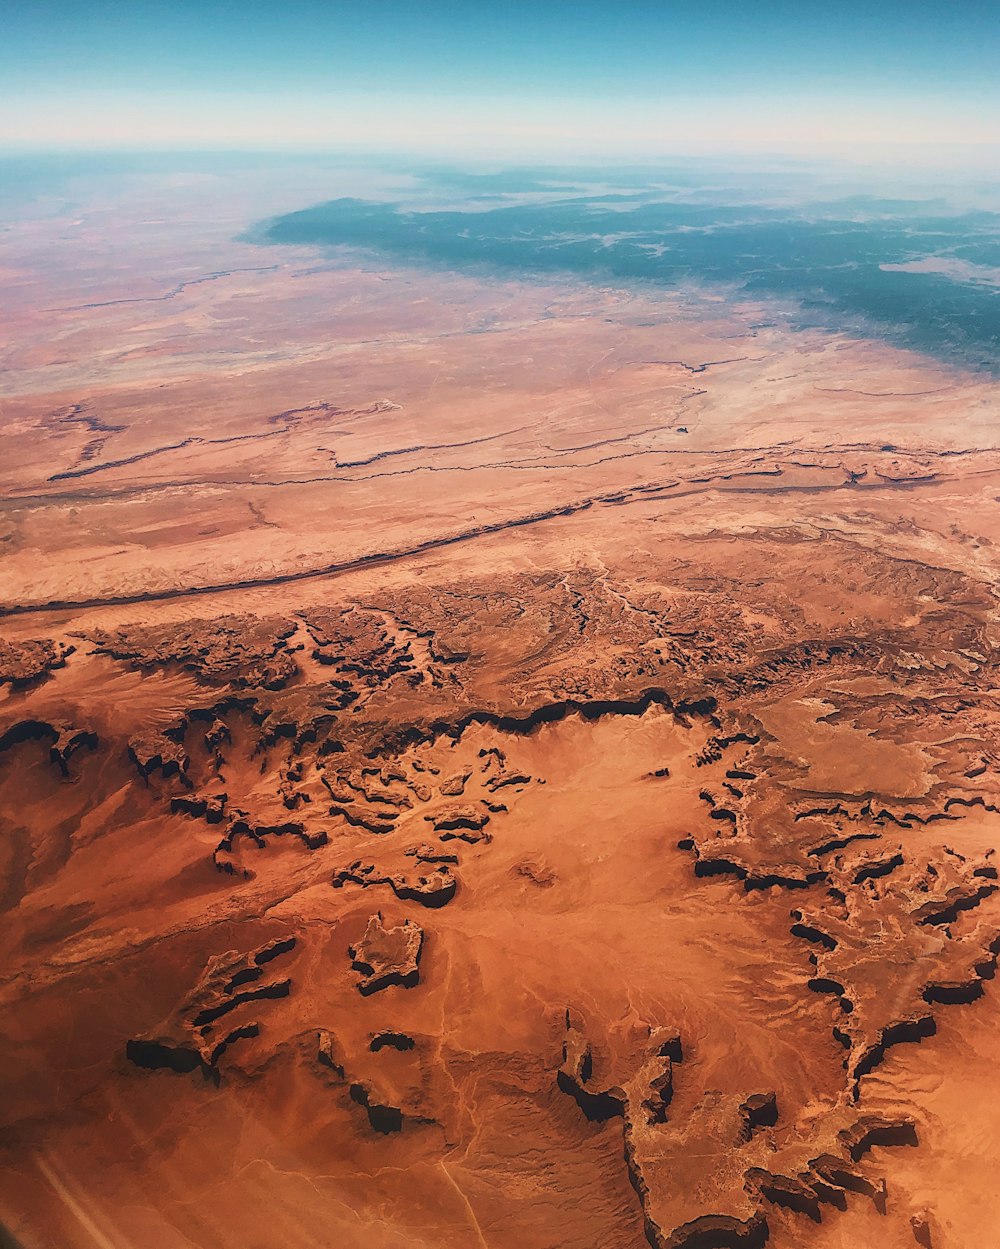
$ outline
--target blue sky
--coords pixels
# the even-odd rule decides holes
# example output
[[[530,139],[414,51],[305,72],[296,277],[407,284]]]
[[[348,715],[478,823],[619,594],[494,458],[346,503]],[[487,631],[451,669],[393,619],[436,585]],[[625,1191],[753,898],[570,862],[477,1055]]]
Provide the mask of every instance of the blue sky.
[[[526,2],[356,0],[352,3],[225,3],[191,0],[0,0],[0,144],[313,146],[473,151],[478,145],[538,152],[783,149],[858,142],[963,144],[1000,143],[1000,3],[977,0],[849,2],[693,0],[684,3]]]

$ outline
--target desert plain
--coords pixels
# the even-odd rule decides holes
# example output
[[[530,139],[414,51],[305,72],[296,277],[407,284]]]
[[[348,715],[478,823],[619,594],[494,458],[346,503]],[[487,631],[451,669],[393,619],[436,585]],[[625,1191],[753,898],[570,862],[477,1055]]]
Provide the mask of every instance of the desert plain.
[[[76,212],[27,212],[0,235],[2,371],[0,537],[0,1214],[8,1244],[26,1249],[640,1249],[894,1249],[990,1246],[1000,1223],[998,1075],[1000,527],[1000,394],[994,377],[841,329],[799,326],[780,304],[690,281],[671,288],[447,269],[343,249],[261,246],[242,237],[255,219],[299,200],[247,207],[208,179],[132,185],[128,195],[84,198]]]

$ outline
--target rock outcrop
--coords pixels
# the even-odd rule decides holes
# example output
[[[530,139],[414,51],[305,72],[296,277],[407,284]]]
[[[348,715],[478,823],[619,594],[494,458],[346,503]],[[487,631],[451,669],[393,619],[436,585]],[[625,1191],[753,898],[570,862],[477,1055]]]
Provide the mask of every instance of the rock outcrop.
[[[414,987],[419,981],[419,967],[423,946],[424,934],[421,928],[407,918],[397,925],[385,926],[381,912],[377,912],[369,920],[362,938],[347,949],[353,968],[360,973],[357,985],[359,992],[366,996],[391,986]]]
[[[243,1021],[246,1005],[286,998],[291,991],[291,981],[287,976],[267,979],[269,964],[288,955],[296,948],[296,937],[276,938],[246,955],[231,952],[215,957],[209,961],[197,983],[172,1017],[153,1035],[129,1039],[125,1049],[126,1057],[136,1066],[184,1073],[198,1070],[218,1084],[221,1076],[219,1064],[224,1054],[238,1041],[259,1037],[261,1029],[259,1021]],[[233,1024],[232,1014],[240,1016],[240,1022]]]
[[[768,1210],[780,1207],[819,1223],[824,1207],[846,1209],[848,1193],[865,1193],[884,1210],[885,1182],[872,1179],[859,1165],[873,1145],[898,1146],[916,1144],[915,1124],[908,1117],[858,1113],[845,1098],[806,1128],[782,1124],[773,1091],[744,1094],[708,1090],[697,1100],[688,1096],[684,1113],[674,1110],[675,1081],[697,1078],[684,1061],[680,1037],[670,1029],[650,1029],[646,1054],[632,1074],[615,1085],[594,1080],[594,1057],[590,1046],[567,1012],[562,1061],[556,1076],[559,1088],[573,1098],[589,1120],[623,1119],[625,1168],[640,1201],[647,1238],[654,1249],[703,1249],[707,1246],[762,1246],[769,1237]],[[676,1182],[679,1174],[689,1177],[685,1186]]]

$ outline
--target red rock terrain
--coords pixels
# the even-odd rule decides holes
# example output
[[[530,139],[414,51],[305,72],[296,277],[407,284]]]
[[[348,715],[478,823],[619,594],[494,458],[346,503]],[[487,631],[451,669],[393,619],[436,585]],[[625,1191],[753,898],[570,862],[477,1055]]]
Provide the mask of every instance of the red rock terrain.
[[[153,227],[142,187],[116,207],[89,206],[55,288],[31,256],[58,253],[60,223],[28,220],[0,244],[8,285],[0,582],[0,848],[3,864],[0,1216],[14,1244],[34,1247],[351,1247],[777,1249],[990,1245],[996,1224],[997,959],[1000,954],[997,555],[1000,483],[996,384],[878,344],[785,325],[780,311],[687,290],[665,294],[445,275],[233,243],[234,218],[196,213]]]

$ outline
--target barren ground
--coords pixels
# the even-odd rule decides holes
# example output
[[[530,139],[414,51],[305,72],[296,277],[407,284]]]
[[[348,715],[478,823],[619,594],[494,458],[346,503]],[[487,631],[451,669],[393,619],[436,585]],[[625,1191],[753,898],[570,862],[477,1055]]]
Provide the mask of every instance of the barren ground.
[[[997,891],[1000,472],[996,383],[875,342],[789,326],[779,310],[697,288],[666,292],[451,274],[232,241],[246,221],[198,185],[26,220],[0,237],[4,385],[0,583],[0,1056],[0,1218],[24,1249],[326,1249],[628,1249],[772,1245],[777,1249],[969,1249],[990,1244],[1000,1216],[995,1180],[1000,896]]]

